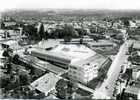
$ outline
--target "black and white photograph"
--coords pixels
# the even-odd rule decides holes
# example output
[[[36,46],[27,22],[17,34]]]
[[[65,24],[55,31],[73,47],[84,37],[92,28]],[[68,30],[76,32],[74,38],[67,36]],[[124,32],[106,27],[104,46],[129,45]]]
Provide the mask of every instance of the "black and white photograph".
[[[0,100],[6,99],[11,100],[37,99],[46,100],[92,100],[96,99],[133,100],[140,99],[140,0],[1,0],[0,3]]]

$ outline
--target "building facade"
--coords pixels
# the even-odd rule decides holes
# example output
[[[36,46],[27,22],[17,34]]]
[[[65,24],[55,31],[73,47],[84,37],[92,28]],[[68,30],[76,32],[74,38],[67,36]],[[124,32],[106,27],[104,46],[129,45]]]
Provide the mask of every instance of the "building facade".
[[[99,69],[107,69],[107,67],[109,67],[112,61],[110,59],[103,56],[99,54],[95,54],[97,55],[90,57],[85,60],[83,60],[76,62],[70,64],[69,67],[68,75],[71,80],[74,80],[84,84],[87,84],[92,80],[97,77],[98,77],[99,73]]]
[[[82,83],[87,83],[94,78],[98,76],[98,64],[95,63],[95,64],[90,65],[92,64],[86,64],[80,67],[74,66],[75,65],[70,65],[69,69],[69,73],[68,71],[70,79],[72,79],[78,81]]]

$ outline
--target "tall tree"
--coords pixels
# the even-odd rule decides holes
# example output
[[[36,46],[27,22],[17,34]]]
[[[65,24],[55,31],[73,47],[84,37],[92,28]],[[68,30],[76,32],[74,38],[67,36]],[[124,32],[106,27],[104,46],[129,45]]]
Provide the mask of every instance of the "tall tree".
[[[42,24],[41,22],[38,33],[40,37],[38,38],[43,39],[46,37],[45,34],[43,22]]]
[[[1,29],[5,29],[5,25],[2,21],[1,24]]]
[[[49,34],[47,30],[45,32],[45,39],[47,40],[49,38]]]
[[[34,25],[26,25],[28,26],[24,26],[23,29],[23,34],[27,35],[29,38],[29,39],[34,40],[34,39],[38,39],[37,28],[36,29]]]
[[[68,25],[66,24],[63,29],[64,39],[65,42],[70,42],[72,38],[75,34],[75,30],[74,30],[73,26]]]

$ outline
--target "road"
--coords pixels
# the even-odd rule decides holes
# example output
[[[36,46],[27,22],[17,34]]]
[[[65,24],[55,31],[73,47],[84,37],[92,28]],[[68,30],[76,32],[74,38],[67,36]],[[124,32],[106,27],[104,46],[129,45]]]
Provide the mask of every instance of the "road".
[[[96,91],[86,86],[79,83],[76,83],[78,87],[89,92],[94,93]]]
[[[126,52],[128,48],[128,42],[130,41],[126,41],[120,48],[118,53],[115,58],[115,59],[111,65],[109,70],[107,74],[107,78],[103,83],[100,88],[98,88],[94,94],[95,97],[100,99],[109,97],[110,98],[112,97],[116,81],[118,78],[119,74],[121,70],[121,66],[125,61],[127,59]]]

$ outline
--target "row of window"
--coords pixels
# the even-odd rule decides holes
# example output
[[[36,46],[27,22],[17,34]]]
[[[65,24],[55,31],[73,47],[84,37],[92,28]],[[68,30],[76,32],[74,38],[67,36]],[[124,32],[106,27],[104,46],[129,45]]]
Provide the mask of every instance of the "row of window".
[[[58,61],[59,62],[64,63],[68,63],[66,64],[70,63],[70,60],[62,58],[54,57],[56,56],[47,55],[47,59],[50,60]]]
[[[48,55],[44,56],[44,55],[40,53],[32,52],[31,54],[35,56],[37,56],[41,58],[43,58],[47,60],[48,60],[52,61],[50,60],[63,63],[68,63],[66,64],[70,63],[70,61],[66,59],[60,58],[54,56]]]
[[[89,73],[83,73],[79,71],[71,70],[69,70],[69,74],[72,75],[79,77],[81,77],[81,76],[85,78],[87,78],[91,76],[92,77],[94,75],[98,74],[98,71],[97,70],[88,72]]]
[[[81,68],[81,70],[87,71],[92,69],[96,69],[97,67],[96,63],[95,65],[88,66],[86,65]],[[70,68],[77,70],[78,68],[74,66],[70,66]],[[87,67],[88,67],[88,68],[87,69]]]

